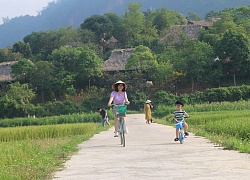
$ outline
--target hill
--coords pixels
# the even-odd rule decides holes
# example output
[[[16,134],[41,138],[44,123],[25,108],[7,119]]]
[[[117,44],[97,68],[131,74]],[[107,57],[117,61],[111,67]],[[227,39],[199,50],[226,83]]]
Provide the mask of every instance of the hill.
[[[11,46],[18,41],[22,41],[25,36],[35,32],[50,30],[55,30],[61,27],[65,27],[72,26],[76,28],[83,22],[85,18],[95,14],[102,15],[108,12],[113,12],[119,15],[123,15],[127,9],[128,3],[133,2],[142,2],[142,10],[145,11],[149,9],[153,10],[158,9],[162,7],[166,7],[167,9],[177,11],[185,15],[189,12],[193,12],[199,15],[204,18],[207,13],[211,11],[219,11],[226,8],[234,8],[240,6],[247,6],[250,4],[250,0],[201,0],[174,0],[142,0],[138,1],[132,0],[67,0],[56,0],[50,4],[44,9],[40,12],[38,16],[30,16],[28,15],[24,16],[16,17],[4,22],[4,24],[0,25],[0,48],[3,48],[7,46]]]

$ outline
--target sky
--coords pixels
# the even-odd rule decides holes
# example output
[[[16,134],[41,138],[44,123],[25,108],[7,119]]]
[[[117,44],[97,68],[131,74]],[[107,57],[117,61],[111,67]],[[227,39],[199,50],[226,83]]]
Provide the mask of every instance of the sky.
[[[39,11],[40,11],[45,7],[47,6],[49,2],[53,2],[55,0],[0,0],[0,24],[2,24],[2,18],[6,18],[8,17],[10,19],[15,17],[28,15],[35,16],[37,15]]]

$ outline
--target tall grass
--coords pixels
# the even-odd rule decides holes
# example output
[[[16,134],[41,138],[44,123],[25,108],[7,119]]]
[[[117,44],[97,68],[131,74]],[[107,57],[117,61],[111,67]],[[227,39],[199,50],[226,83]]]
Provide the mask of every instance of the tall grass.
[[[58,170],[67,159],[69,155],[77,151],[77,145],[93,136],[95,134],[108,129],[108,127],[103,128],[100,123],[80,123],[76,124],[65,124],[57,125],[37,126],[6,128],[0,128],[0,151],[1,149],[0,158],[0,179],[11,180],[31,180],[52,179],[52,173]]]
[[[52,138],[65,137],[71,135],[80,135],[87,134],[91,132],[95,131],[96,127],[93,123],[77,123],[75,124],[66,124],[54,125],[34,126],[17,127],[9,128],[2,128],[0,134],[0,141],[3,142],[13,141],[26,140],[35,140],[39,139]]]
[[[250,101],[243,101],[241,102],[236,102],[230,103],[228,102],[207,104],[191,105],[184,106],[184,108],[190,116],[190,118],[186,120],[189,125],[189,130],[193,132],[197,135],[201,135],[206,137],[210,139],[214,142],[223,146],[229,149],[233,149],[237,150],[241,152],[245,152],[250,153],[250,118],[249,120],[250,112]],[[172,125],[175,123],[171,121],[172,117],[172,113],[175,107],[170,108],[170,107],[161,106],[157,115],[161,116],[161,120],[157,121],[166,124]],[[165,116],[163,115],[165,110]]]

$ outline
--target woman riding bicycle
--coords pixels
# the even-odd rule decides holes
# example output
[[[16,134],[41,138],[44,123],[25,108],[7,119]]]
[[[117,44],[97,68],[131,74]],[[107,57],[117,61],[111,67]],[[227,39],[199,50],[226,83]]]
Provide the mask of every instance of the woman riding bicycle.
[[[127,87],[127,85],[122,81],[120,80],[118,81],[112,85],[113,92],[112,90],[108,104],[109,108],[110,107],[113,105],[111,104],[113,101],[113,104],[117,105],[130,104],[130,102],[128,100],[126,91]],[[114,123],[115,128],[114,137],[118,137],[118,120],[117,113],[118,109],[117,106],[114,106],[113,109],[113,113],[115,118]],[[124,121],[124,116],[123,119]]]

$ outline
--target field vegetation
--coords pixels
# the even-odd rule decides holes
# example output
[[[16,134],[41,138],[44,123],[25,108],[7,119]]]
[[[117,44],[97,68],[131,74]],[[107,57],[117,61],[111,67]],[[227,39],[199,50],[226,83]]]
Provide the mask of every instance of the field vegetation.
[[[250,121],[249,117],[250,113],[250,101],[243,101],[239,102],[227,102],[193,105],[187,105],[182,108],[190,114],[190,118],[186,120],[189,125],[190,129],[189,130],[197,135],[206,137],[216,144],[225,147],[225,149],[236,150],[240,152],[246,153],[250,153]],[[174,122],[172,120],[172,113],[175,107],[167,107],[162,105],[157,108],[155,115],[159,118],[157,122],[174,126]]]
[[[68,158],[70,156],[78,150],[77,145],[87,140],[95,134],[108,129],[108,127],[102,127],[100,123],[96,123],[101,117],[94,122],[87,122],[91,120],[79,123],[75,119],[84,119],[81,114],[76,114],[72,115],[68,115],[68,120],[63,125],[60,120],[61,116],[51,118],[50,125],[42,124],[44,125],[34,125],[30,124],[25,126],[8,127],[11,125],[13,126],[13,122],[9,121],[10,125],[7,125],[8,120],[4,123],[6,127],[0,129],[0,147],[1,151],[0,156],[0,179],[11,180],[17,179],[20,180],[51,179],[53,175],[53,172],[57,171],[61,168],[63,164]],[[38,118],[34,119],[30,117],[30,122],[40,122]],[[92,114],[93,118],[90,114],[88,119],[94,119],[95,115]],[[45,118],[41,118],[42,121]]]
[[[67,115],[68,121],[59,121],[62,117],[54,117],[50,120],[45,121],[51,123],[37,124],[31,124],[24,126],[14,126],[11,120],[9,126],[1,127],[0,136],[1,159],[0,166],[0,178],[3,179],[52,179],[53,173],[60,169],[68,158],[78,151],[77,145],[89,139],[95,134],[108,129],[110,127],[101,127],[100,118],[93,123],[93,119],[97,118],[95,113],[89,114],[89,120],[79,122],[77,119],[82,118],[83,114],[77,114]],[[249,112],[250,106],[250,102],[246,101],[238,102],[207,103],[195,105],[185,105],[184,108],[191,116],[187,121],[189,123],[190,131],[199,136],[203,136],[211,140],[216,145],[222,146],[226,149],[235,150],[246,153],[250,153],[250,135],[249,131],[250,127]],[[174,126],[174,122],[171,119],[174,106],[157,105],[154,110],[155,121],[162,124]],[[33,122],[40,122],[38,118]],[[132,110],[131,113],[137,113]],[[39,119],[44,120],[44,118]]]

